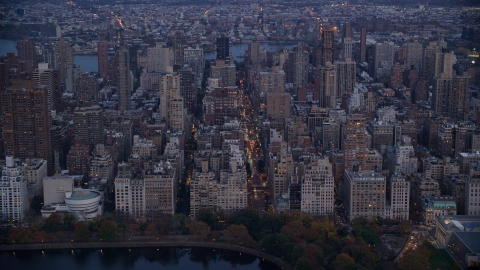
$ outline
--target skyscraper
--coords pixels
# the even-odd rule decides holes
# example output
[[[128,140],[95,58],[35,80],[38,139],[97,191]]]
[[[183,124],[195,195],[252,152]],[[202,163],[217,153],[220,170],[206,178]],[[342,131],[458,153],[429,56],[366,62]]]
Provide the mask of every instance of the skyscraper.
[[[97,99],[97,97],[99,89],[98,79],[94,76],[87,73],[83,73],[80,78],[77,78],[75,83],[77,90],[77,100],[88,101],[98,100]]]
[[[201,84],[203,77],[205,65],[205,60],[203,56],[203,49],[201,49],[197,46],[196,48],[188,48],[184,50],[184,61],[192,70],[192,71],[195,75],[195,88],[197,88],[201,87]]]
[[[103,112],[102,108],[98,105],[90,105],[92,106],[77,107],[74,112],[74,125],[73,129],[76,136],[81,139],[82,144],[87,145],[92,149],[98,144],[103,144],[103,129],[104,129],[102,116]]]
[[[366,28],[364,27],[363,26],[361,30],[360,47],[360,63],[366,62],[367,61],[366,54]]]
[[[351,171],[346,169],[345,173],[345,177],[342,183],[342,188],[340,193],[348,215],[348,219],[351,220],[362,217],[370,220],[379,217],[385,218],[386,198],[386,185],[385,176],[375,172],[367,171]]]
[[[70,42],[66,41],[62,36],[57,43],[54,44],[54,48],[56,60],[56,67],[59,71],[60,73],[60,77],[61,81],[65,80],[69,76],[68,71],[69,66],[73,66],[73,49]]]
[[[2,117],[4,126],[3,133],[6,154],[22,160],[29,158],[42,158],[48,162],[49,174],[53,174],[53,158],[51,146],[50,130],[51,126],[51,118],[48,109],[48,91],[45,86],[35,86],[35,81],[23,81],[20,83],[14,82],[14,85],[1,93],[1,97],[3,113]]]
[[[406,43],[406,57],[405,64],[407,68],[409,68],[413,65],[416,70],[422,70],[423,66],[423,48],[422,44],[417,41],[414,42]]]
[[[122,44],[116,53],[116,68],[117,88],[119,99],[118,110],[130,110],[130,97],[132,89],[132,81],[130,67],[130,63],[129,50],[126,45]]]
[[[31,40],[28,36],[24,36],[23,40],[17,42],[17,45],[18,55],[21,60],[28,60],[32,61],[32,66],[33,68],[36,64],[36,57],[35,42]]]
[[[382,43],[378,42],[375,46],[375,77],[382,77],[391,75],[391,70],[393,65],[394,53],[394,43],[385,41]]]
[[[322,66],[320,70],[319,83],[319,106],[326,108],[335,108],[337,99],[337,75],[336,71],[335,66],[328,62],[323,66]]]
[[[229,50],[229,38],[222,35],[221,37],[217,37],[216,42],[216,47],[217,59],[220,60],[226,60],[228,57],[230,53]]]
[[[48,68],[48,64],[46,63],[39,63],[38,65],[38,69],[35,70],[32,75],[33,79],[37,82],[38,85],[42,85],[46,86],[48,92],[47,97],[48,95],[48,110],[50,111],[54,109],[54,101],[55,91],[57,90],[56,87],[57,82],[54,70]]]
[[[352,52],[353,46],[352,33],[352,29],[350,23],[347,23],[344,28],[343,34],[342,45],[342,52],[341,59],[344,61],[348,61],[348,62],[352,61]]]
[[[322,33],[322,65],[326,65],[327,62],[333,63],[333,57],[334,37],[334,27],[330,25],[326,26]]]
[[[6,155],[6,165],[2,169],[2,174],[0,180],[0,220],[10,220],[16,223],[22,223],[29,205],[28,204],[28,198],[27,181],[23,175],[21,167],[15,164],[14,157]]]
[[[174,33],[176,34],[175,35],[173,40],[174,46],[174,64],[183,67],[184,59],[184,51],[182,37],[182,33],[178,31]]]
[[[312,160],[311,163],[305,166],[305,172],[304,179],[301,190],[301,211],[317,216],[324,215],[329,215],[333,213],[334,201],[334,178],[332,172],[332,166],[328,158],[325,157]]]
[[[365,131],[366,119],[363,114],[354,113],[350,115],[350,116],[347,120],[344,139],[343,143],[343,147],[345,162],[345,170],[353,170],[357,166],[361,168],[365,168],[366,162],[366,149],[367,147],[365,137]]]
[[[197,94],[195,86],[195,75],[190,68],[186,69],[183,69],[178,72],[180,76],[180,94],[183,99],[185,103],[185,107],[188,109],[189,113],[194,113],[196,109],[197,105]]]
[[[100,40],[98,46],[98,70],[100,77],[107,78],[109,65],[108,62],[108,44],[104,37],[105,36],[100,36]]]
[[[355,85],[356,79],[356,62],[352,61],[340,61],[335,62],[337,82],[337,90],[336,94],[337,98],[341,98],[344,94],[348,92],[348,90],[353,91]]]

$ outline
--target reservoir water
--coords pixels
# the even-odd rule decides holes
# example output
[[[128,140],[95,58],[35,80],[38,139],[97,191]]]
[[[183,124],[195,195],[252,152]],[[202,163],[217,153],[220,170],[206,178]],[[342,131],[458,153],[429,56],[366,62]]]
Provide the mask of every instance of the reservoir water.
[[[98,56],[89,54],[74,54],[74,64],[81,67],[83,72],[98,72]],[[245,53],[248,49],[248,43],[241,43],[239,44],[230,44],[230,52],[234,58],[235,61],[239,62],[243,61],[243,57]],[[0,55],[5,55],[9,51],[13,51],[17,55],[18,55],[16,47],[17,40],[7,39],[0,39]],[[289,50],[298,45],[295,44],[276,44],[262,43],[260,44],[267,52],[272,52],[284,49],[288,49]],[[216,58],[216,52],[210,52],[204,54],[205,59],[209,60]]]
[[[6,252],[0,252],[0,261],[2,264],[2,269],[37,269],[60,270],[82,270],[86,269],[93,270],[99,269],[104,270],[130,269],[133,270],[166,269],[171,270],[175,269],[200,270],[214,269],[261,270],[274,270],[279,269],[276,265],[266,260],[247,254],[234,251],[205,248],[134,248],[130,249],[126,248],[113,248],[109,249],[84,249],[62,250],[37,250]]]

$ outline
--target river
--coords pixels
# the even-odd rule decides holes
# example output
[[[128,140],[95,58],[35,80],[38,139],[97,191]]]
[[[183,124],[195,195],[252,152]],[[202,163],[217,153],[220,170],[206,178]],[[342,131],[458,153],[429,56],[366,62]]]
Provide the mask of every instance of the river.
[[[271,270],[280,269],[275,264],[248,254],[226,250],[206,248],[134,248],[130,249],[126,248],[110,248],[108,249],[90,249],[56,250],[37,250],[6,252],[0,252],[0,261],[2,264],[2,269],[21,269],[80,270],[89,269],[94,270],[98,269],[105,270],[129,269],[134,270],[163,269],[186,269],[191,270],[224,269],[249,270]]]
[[[74,57],[74,64],[81,67],[83,72],[98,72],[98,56],[89,54],[75,54]],[[235,61],[239,62],[243,61],[243,56],[248,48],[248,43],[242,43],[238,44],[230,44],[230,52],[234,58]],[[6,55],[7,52],[12,51],[17,55],[16,40],[8,39],[0,39],[0,55]],[[272,52],[284,49],[288,49],[289,50],[296,46],[296,44],[279,44],[259,43],[263,48],[269,52]],[[205,59],[210,60],[216,57],[216,52],[210,52],[204,54]]]

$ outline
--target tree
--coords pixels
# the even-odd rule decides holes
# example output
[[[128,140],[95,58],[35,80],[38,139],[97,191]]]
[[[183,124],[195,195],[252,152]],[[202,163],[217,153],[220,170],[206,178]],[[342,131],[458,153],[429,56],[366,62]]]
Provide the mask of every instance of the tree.
[[[376,260],[375,255],[367,247],[363,246],[358,246],[352,250],[352,256],[356,262],[365,267],[371,269],[375,268],[376,264]]]
[[[260,234],[261,230],[261,226],[259,214],[254,210],[249,208],[244,208],[239,211],[235,212],[234,214],[230,216],[229,223],[229,224],[244,225],[247,229],[250,235],[252,235],[255,239],[259,239]]]
[[[294,270],[308,270],[315,269],[317,268],[312,268],[312,265],[310,261],[305,258],[300,258],[295,265]]]
[[[13,243],[22,243],[20,244],[31,243],[33,240],[33,236],[31,231],[26,227],[20,227],[12,230],[8,238],[8,242]]]
[[[38,243],[43,242],[47,240],[47,233],[43,230],[39,231],[37,231],[33,233],[33,242],[34,242]]]
[[[125,229],[125,235],[128,236],[136,236],[140,235],[140,228],[139,224],[135,223],[130,223],[132,224],[128,224]]]
[[[152,222],[148,226],[145,230],[145,235],[150,236],[157,236],[158,234],[158,230],[156,224]]]
[[[332,238],[332,237],[337,235],[337,230],[335,226],[335,223],[332,221],[327,217],[323,217],[317,220],[316,220],[311,223],[311,228],[315,229],[324,239]]]
[[[233,238],[234,240],[242,245],[249,246],[253,246],[254,242],[253,238],[252,238],[248,232],[248,231],[244,225],[230,225],[230,226],[226,228],[223,232],[225,236]]]
[[[172,230],[176,233],[182,234],[186,234],[188,232],[187,223],[187,217],[183,214],[175,214],[173,218],[171,226]]]
[[[218,221],[218,217],[216,213],[210,209],[206,208],[201,208],[196,218],[197,221],[201,221],[205,223],[210,226],[211,229],[215,229],[216,226]]]
[[[64,227],[66,230],[70,230],[74,228],[74,226],[78,219],[77,216],[71,213],[68,213],[63,216],[64,226]]]
[[[62,217],[59,215],[55,213],[52,213],[45,221],[45,227],[48,233],[49,232],[56,232],[61,229],[60,228],[61,224],[59,223],[62,221]]]
[[[355,262],[355,260],[347,254],[343,253],[341,253],[336,256],[335,260],[331,263],[330,268],[331,269],[347,269],[349,266],[354,264]]]
[[[89,234],[88,226],[84,223],[86,222],[77,222],[74,226],[74,241],[77,242],[86,242],[88,241],[90,237],[90,232]]]
[[[304,256],[305,258],[311,262],[313,270],[314,269],[318,269],[319,265],[323,265],[324,263],[324,255],[323,251],[318,245],[314,244],[309,244],[305,247]]]
[[[284,251],[286,244],[290,243],[290,240],[285,235],[281,234],[272,234],[264,237],[260,242],[260,250],[273,255],[281,258],[284,254]]]
[[[277,216],[277,214],[273,213],[267,213],[263,215],[260,217],[261,230],[258,234],[258,239],[260,239],[267,235],[272,234],[279,233],[282,226],[281,225],[278,221]]]
[[[113,241],[116,239],[117,235],[117,225],[115,222],[107,220],[104,220],[98,229],[100,238],[104,241]]]
[[[415,270],[428,269],[429,265],[428,258],[423,255],[418,253],[408,252],[401,257],[399,262],[398,269],[403,270]]]
[[[203,236],[207,237],[210,232],[210,229],[209,225],[204,222],[195,220],[188,225],[188,230],[190,234],[199,236]]]
[[[300,220],[295,220],[288,223],[282,227],[281,232],[283,234],[289,237],[296,242],[299,242],[301,237],[302,238],[305,231],[305,228],[302,221]]]

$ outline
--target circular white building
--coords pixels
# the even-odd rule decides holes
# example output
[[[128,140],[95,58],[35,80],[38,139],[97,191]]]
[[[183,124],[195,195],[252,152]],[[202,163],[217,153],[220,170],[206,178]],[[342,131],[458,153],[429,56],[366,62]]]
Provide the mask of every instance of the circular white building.
[[[65,192],[65,203],[69,211],[77,215],[79,219],[90,219],[95,218],[99,215],[101,215],[100,210],[99,212],[101,197],[101,193],[98,191],[84,189],[86,190],[75,190],[72,192]]]

